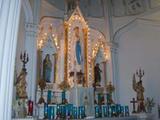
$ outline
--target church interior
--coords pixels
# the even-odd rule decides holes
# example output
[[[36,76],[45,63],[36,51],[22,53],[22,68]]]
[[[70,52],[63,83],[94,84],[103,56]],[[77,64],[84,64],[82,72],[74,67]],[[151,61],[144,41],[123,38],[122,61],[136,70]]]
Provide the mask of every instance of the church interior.
[[[69,120],[73,119],[106,120],[160,120],[160,94],[159,90],[160,80],[160,33],[160,0],[0,0],[0,30],[1,34],[0,39],[0,105],[0,120]]]

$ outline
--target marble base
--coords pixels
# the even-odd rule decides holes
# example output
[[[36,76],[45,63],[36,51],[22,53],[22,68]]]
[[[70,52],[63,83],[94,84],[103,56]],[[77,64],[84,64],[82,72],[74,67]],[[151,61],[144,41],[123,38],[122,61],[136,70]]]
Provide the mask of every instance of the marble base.
[[[86,115],[89,116],[95,115],[94,114],[94,95],[93,88],[89,88],[81,87],[75,86],[77,87],[73,87],[70,91],[70,96],[69,94],[70,98],[69,96],[69,102],[75,106],[85,106],[86,108]],[[85,96],[87,96],[87,100],[85,100]]]
[[[137,117],[138,120],[154,120],[154,115],[153,114],[145,113],[140,113],[136,114],[133,114],[131,115]]]
[[[27,117],[29,118],[14,118],[11,120],[36,120],[38,119],[31,117]]]
[[[129,117],[121,117],[113,118],[115,117],[111,118],[87,118],[84,120],[137,120],[137,117],[131,116]]]

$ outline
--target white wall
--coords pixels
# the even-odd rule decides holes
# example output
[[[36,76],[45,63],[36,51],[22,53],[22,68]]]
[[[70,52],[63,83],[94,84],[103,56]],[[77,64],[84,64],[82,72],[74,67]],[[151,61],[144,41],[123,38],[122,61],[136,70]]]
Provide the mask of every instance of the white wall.
[[[143,80],[143,84],[145,88],[145,97],[153,97],[156,102],[160,104],[160,94],[159,90],[160,80],[160,23],[159,25],[155,25],[154,23],[141,20],[140,20],[132,26],[121,34],[118,39],[119,47],[119,75],[120,79],[119,80],[120,102],[123,104],[129,104],[131,109],[132,107],[131,103],[130,105],[130,99],[131,101],[132,97],[136,97],[136,95],[132,88],[132,77],[136,70],[140,67],[145,70],[145,75]],[[154,111],[154,112],[157,111],[157,104]]]

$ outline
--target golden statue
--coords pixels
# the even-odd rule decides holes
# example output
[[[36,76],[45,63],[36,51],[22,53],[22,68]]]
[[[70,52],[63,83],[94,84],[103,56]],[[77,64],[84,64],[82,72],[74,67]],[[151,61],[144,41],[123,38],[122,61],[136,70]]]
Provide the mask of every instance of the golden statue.
[[[138,114],[140,112],[145,112],[144,99],[144,90],[145,90],[142,83],[142,77],[144,76],[144,72],[143,70],[143,74],[140,68],[139,72],[139,74],[137,70],[136,74],[139,78],[139,80],[140,81],[136,82],[136,77],[134,73],[133,76],[133,89],[137,94],[137,100],[138,106],[137,110]]]
[[[16,93],[18,98],[22,99],[26,99],[27,97],[26,86],[27,82],[26,84],[26,78],[27,72],[23,69],[22,69],[19,76],[18,76],[16,84]]]

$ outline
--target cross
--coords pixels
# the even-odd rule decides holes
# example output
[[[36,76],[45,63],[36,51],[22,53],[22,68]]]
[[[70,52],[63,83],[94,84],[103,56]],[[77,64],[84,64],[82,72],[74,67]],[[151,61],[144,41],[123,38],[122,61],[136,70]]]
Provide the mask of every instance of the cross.
[[[138,102],[134,99],[136,98],[132,98],[132,101],[129,102],[133,104],[133,109],[132,113],[136,113],[135,106],[135,104]]]

